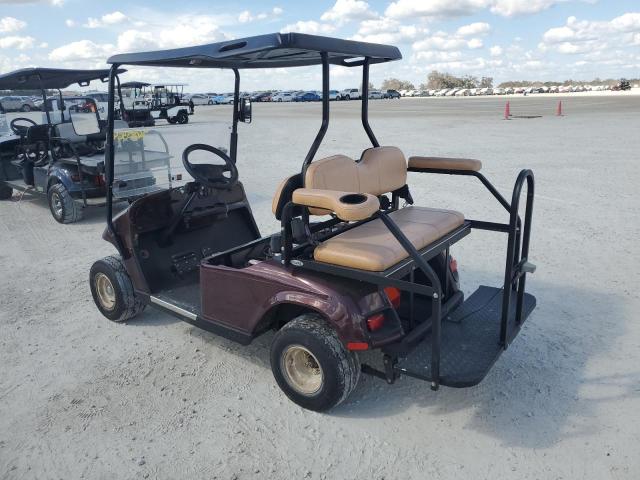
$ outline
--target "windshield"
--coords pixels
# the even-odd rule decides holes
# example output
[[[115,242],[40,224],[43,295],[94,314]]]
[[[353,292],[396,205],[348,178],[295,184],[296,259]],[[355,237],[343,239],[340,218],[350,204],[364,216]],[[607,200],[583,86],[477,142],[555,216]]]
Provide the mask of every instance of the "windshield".
[[[162,120],[157,120],[155,128],[132,128],[114,129],[114,173],[113,192],[114,198],[130,198],[181,186],[194,179],[187,172],[183,165],[182,156],[185,149],[194,144],[205,144],[219,149],[228,154],[231,126],[232,110],[229,105],[202,106],[186,125],[170,124]],[[191,153],[189,159],[192,164],[213,165],[223,165],[224,161],[212,153],[198,150]]]

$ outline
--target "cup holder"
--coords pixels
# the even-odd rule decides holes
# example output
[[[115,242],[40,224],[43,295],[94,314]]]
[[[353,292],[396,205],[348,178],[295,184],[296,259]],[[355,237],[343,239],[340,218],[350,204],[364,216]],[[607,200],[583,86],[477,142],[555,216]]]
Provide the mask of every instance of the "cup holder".
[[[363,194],[357,193],[355,194],[348,194],[343,196],[339,199],[341,203],[354,205],[359,204],[365,203],[367,199],[367,196]]]

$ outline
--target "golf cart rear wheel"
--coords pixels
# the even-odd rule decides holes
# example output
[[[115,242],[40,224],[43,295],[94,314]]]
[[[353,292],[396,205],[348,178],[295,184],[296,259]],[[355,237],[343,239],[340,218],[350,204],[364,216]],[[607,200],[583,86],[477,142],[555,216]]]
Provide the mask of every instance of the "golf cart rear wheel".
[[[189,120],[189,117],[187,113],[183,111],[180,111],[176,117],[176,119],[178,124],[187,124]]]
[[[7,200],[11,198],[12,198],[13,193],[13,189],[10,187],[6,185],[2,184],[1,186],[0,184],[0,200]]]
[[[276,335],[271,346],[271,368],[277,383],[290,400],[304,408],[316,411],[328,410],[344,401],[354,389],[359,379],[360,365],[356,354],[347,350],[335,332],[319,314],[304,314],[287,323]]]
[[[176,124],[177,122],[177,117],[168,117],[167,120],[170,124]]]
[[[132,283],[127,273],[123,262],[119,256],[113,255],[104,258],[95,262],[90,271],[90,288],[96,306],[105,317],[114,322],[123,322],[136,316],[144,310],[145,306],[135,295]]]
[[[65,224],[77,222],[82,219],[84,207],[73,199],[66,188],[63,184],[54,184],[49,189],[47,193],[49,205],[52,215],[57,222]]]

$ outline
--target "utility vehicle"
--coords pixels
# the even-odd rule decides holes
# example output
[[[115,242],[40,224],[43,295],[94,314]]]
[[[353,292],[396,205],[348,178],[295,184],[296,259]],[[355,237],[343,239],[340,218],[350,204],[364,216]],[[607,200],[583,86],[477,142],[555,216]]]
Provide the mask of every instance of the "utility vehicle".
[[[138,116],[135,110],[143,110],[147,109],[150,115],[155,120],[165,120],[171,124],[186,124],[189,120],[188,102],[184,101],[184,95],[183,91],[185,84],[171,84],[167,83],[160,85],[154,85],[143,82],[129,82],[118,87],[119,92],[121,95],[121,89],[127,87],[131,88],[129,96],[120,96],[122,104],[121,109],[125,114],[130,116],[133,114],[134,121]]]
[[[41,125],[31,118],[21,117],[13,118],[9,124],[12,135],[0,138],[0,199],[6,200],[11,198],[15,190],[46,196],[53,218],[61,223],[72,223],[80,220],[86,207],[105,206],[104,148],[106,136],[106,123],[100,121],[96,103],[91,97],[63,97],[61,89],[74,84],[86,86],[93,80],[106,80],[110,70],[73,70],[38,68],[28,68],[0,76],[0,89],[40,89],[42,93],[44,121]],[[156,176],[170,175],[170,156],[161,143],[155,153],[147,154],[143,163],[136,163],[136,158],[146,153],[140,150],[141,142],[129,141],[125,143],[128,151],[117,158],[116,181],[114,189],[116,201],[130,200],[138,195],[155,189]],[[58,90],[58,95],[48,98],[46,90]],[[121,127],[127,127],[115,119],[111,124]]]
[[[434,391],[441,386],[466,387],[479,383],[517,334],[534,307],[536,299],[525,291],[526,277],[535,269],[528,259],[534,188],[533,172],[524,169],[518,177],[509,203],[481,173],[479,160],[420,156],[406,158],[397,146],[381,146],[368,121],[369,66],[402,58],[397,47],[294,33],[277,33],[179,49],[111,56],[110,109],[115,103],[117,69],[128,64],[140,67],[229,68],[235,76],[234,101],[228,155],[219,147],[202,143],[184,145],[182,161],[191,181],[141,197],[113,218],[112,213],[114,155],[117,151],[113,120],[108,124],[107,187],[107,225],[104,236],[119,252],[92,264],[89,283],[97,308],[106,318],[118,322],[130,319],[150,305],[201,328],[245,344],[267,331],[276,331],[271,346],[271,367],[276,381],[289,399],[306,408],[320,411],[332,408],[350,395],[362,371],[394,383],[402,374],[428,381]],[[240,96],[240,71],[253,68],[289,68],[320,64],[322,71],[322,124],[298,171],[291,172],[278,187],[271,207],[281,229],[272,235],[260,235],[237,168],[238,124],[251,118],[251,104]],[[339,155],[314,159],[329,125],[329,64],[362,69],[361,122],[371,143],[358,160]],[[414,181],[428,180],[439,174],[473,176],[480,180],[508,213],[508,222],[472,220],[453,210],[414,206],[406,172],[415,172]],[[501,288],[481,286],[466,301],[459,287],[456,265],[449,248],[476,229],[506,233],[505,274]],[[360,363],[358,353],[369,349],[382,353],[367,364]],[[525,219],[517,214],[523,184],[527,184]]]
[[[124,121],[126,121],[129,127],[150,127],[155,126],[155,120],[152,114],[151,98],[145,98],[145,89],[152,85],[144,82],[130,81],[118,85],[121,116]]]

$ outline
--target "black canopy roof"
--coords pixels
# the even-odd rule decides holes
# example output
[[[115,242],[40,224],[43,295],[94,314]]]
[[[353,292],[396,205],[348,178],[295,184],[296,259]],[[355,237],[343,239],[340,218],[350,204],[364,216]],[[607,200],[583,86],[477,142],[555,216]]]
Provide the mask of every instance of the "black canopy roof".
[[[109,77],[109,69],[91,70],[55,69],[51,68],[27,68],[14,71],[0,76],[0,89],[5,90],[59,89],[65,88],[73,84],[84,84],[96,79],[105,80]],[[127,70],[120,69],[117,73],[122,73]]]
[[[131,81],[120,84],[121,89],[122,88],[135,88],[139,89],[143,87],[147,87],[151,85],[151,84],[145,82]]]
[[[362,65],[359,61],[362,57],[369,57],[371,63],[378,63],[402,59],[399,49],[393,46],[296,33],[274,33],[204,45],[168,50],[114,55],[107,60],[109,64],[209,68],[273,68],[303,66],[321,64],[320,52],[327,52],[330,63],[345,66]]]

